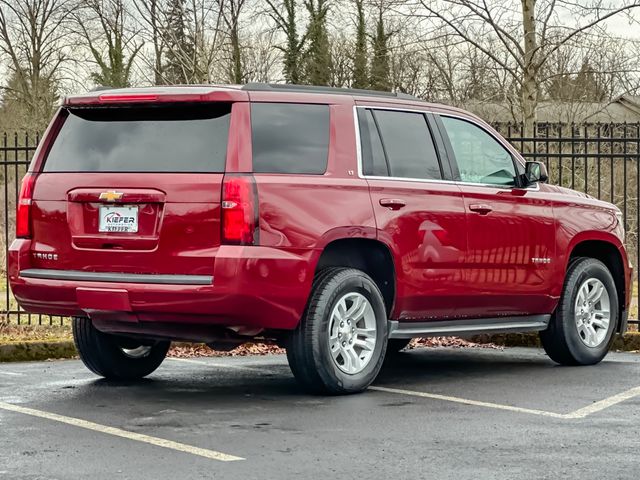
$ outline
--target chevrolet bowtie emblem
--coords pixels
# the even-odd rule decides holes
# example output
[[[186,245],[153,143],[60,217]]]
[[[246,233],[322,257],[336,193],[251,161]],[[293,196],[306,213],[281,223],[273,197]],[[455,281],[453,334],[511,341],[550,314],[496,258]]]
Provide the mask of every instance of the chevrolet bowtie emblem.
[[[123,197],[123,193],[122,192],[112,191],[105,191],[107,192],[102,192],[99,197],[100,200],[108,201],[109,202],[113,202],[117,200],[119,200]]]

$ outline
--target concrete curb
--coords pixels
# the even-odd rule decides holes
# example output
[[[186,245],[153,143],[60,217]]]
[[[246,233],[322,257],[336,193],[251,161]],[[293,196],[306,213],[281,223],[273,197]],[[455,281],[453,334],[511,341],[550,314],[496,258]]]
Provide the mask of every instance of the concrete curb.
[[[48,342],[36,341],[28,342],[12,342],[0,344],[0,362],[35,361],[39,360],[56,359],[72,358],[78,355],[73,342],[71,341],[52,341]]]
[[[78,358],[78,353],[72,340],[63,340],[59,341],[26,341],[22,342],[18,341],[0,343],[0,362],[37,361],[52,359],[63,359]],[[178,342],[174,342],[171,346],[187,346],[191,345],[190,343]]]
[[[487,334],[474,336],[469,340],[479,343],[493,343],[499,345],[511,347],[541,347],[538,335],[537,333],[510,333],[508,334]],[[630,332],[621,336],[617,336],[613,343],[612,350],[625,351],[640,351],[640,332]]]

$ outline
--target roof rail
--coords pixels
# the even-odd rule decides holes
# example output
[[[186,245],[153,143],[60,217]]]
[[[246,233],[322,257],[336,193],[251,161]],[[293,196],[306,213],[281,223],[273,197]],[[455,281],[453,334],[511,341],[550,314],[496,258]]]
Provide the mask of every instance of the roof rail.
[[[289,92],[333,94],[344,95],[356,95],[384,97],[421,101],[419,98],[409,94],[398,92],[399,93],[362,89],[340,88],[335,87],[289,84],[259,83],[246,83],[240,89],[250,91],[278,91]]]

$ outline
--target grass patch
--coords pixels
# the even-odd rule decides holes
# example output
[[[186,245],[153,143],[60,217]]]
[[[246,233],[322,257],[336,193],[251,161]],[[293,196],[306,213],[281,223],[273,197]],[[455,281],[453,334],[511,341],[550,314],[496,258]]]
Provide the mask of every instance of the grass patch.
[[[31,342],[37,341],[44,342],[51,342],[68,341],[72,340],[71,328],[70,325],[60,326],[38,325],[15,325],[7,323],[0,323],[0,343]]]

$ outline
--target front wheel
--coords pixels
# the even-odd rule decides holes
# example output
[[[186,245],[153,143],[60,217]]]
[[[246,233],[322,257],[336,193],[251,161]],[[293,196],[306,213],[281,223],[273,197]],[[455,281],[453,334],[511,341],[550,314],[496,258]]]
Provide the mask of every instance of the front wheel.
[[[108,379],[119,380],[133,380],[142,378],[150,374],[158,368],[165,358],[170,345],[169,341],[138,340],[104,333],[96,329],[92,324],[91,320],[85,317],[73,317],[72,326],[74,341],[81,359],[87,368],[96,374]]]
[[[383,298],[376,284],[364,272],[350,268],[333,267],[323,270],[316,275],[305,313],[297,329],[291,333],[287,343],[287,357],[292,371],[297,380],[308,390],[315,393],[332,394],[348,394],[364,390],[373,382],[383,363],[387,342],[388,331],[386,313]]]
[[[566,365],[589,365],[598,363],[605,357],[610,348],[618,321],[618,298],[613,277],[605,265],[598,260],[590,258],[579,258],[572,262],[568,270],[560,301],[547,329],[539,333],[541,342],[547,354],[555,362]]]

